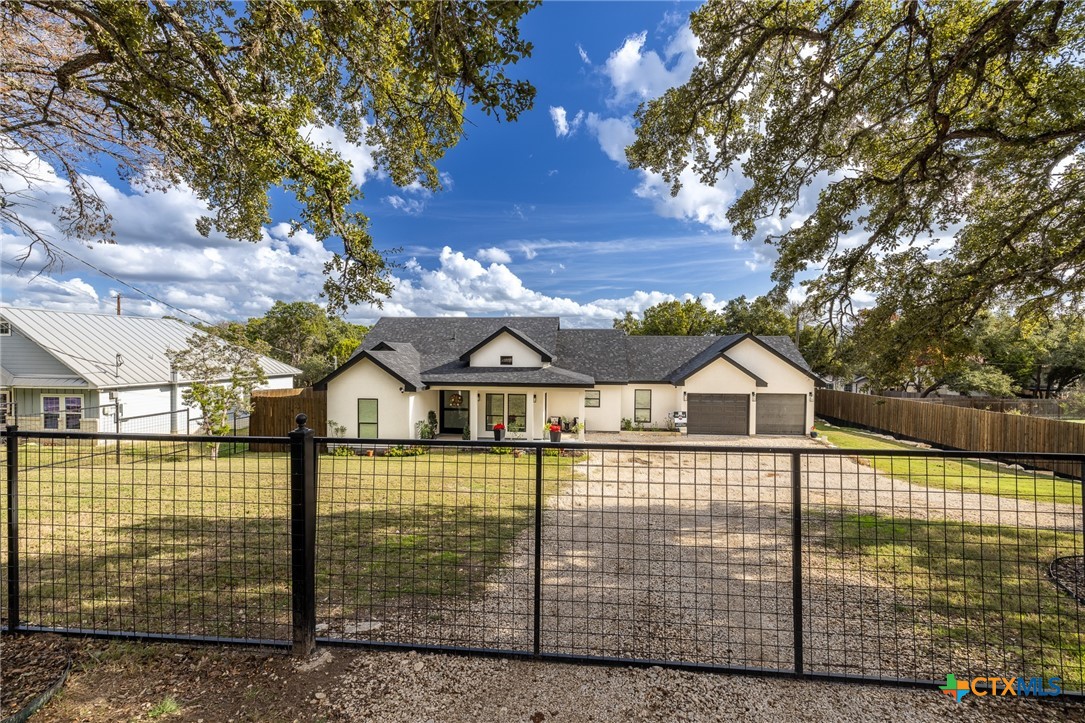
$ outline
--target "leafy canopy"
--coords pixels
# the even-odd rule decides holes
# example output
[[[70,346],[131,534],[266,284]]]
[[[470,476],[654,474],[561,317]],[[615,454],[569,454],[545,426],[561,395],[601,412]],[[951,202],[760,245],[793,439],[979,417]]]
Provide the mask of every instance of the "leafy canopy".
[[[362,194],[344,157],[309,136],[314,127],[337,126],[349,142],[375,146],[374,161],[398,184],[440,188],[435,162],[460,139],[467,103],[510,121],[533,105],[534,87],[506,76],[506,68],[531,54],[532,46],[519,36],[518,20],[538,2],[427,2],[272,0],[239,4],[193,0],[140,2],[23,0],[0,4],[5,53],[0,83],[0,174],[18,179],[7,189],[0,187],[0,222],[16,230],[56,258],[49,238],[25,215],[19,195],[41,180],[33,169],[34,156],[51,166],[68,184],[72,201],[59,215],[63,232],[84,241],[110,239],[108,210],[82,173],[88,162],[113,164],[124,178],[155,189],[187,184],[212,211],[196,225],[204,235],[215,229],[232,238],[257,242],[269,217],[269,188],[283,186],[298,201],[297,227],[306,226],[321,240],[340,238],[345,250],[327,263],[325,293],[332,310],[363,301],[378,303],[391,289],[383,257],[374,247],[366,216],[356,209]]]
[[[709,0],[690,17],[701,60],[687,83],[640,107],[636,141],[626,150],[631,166],[661,173],[677,193],[680,173],[689,166],[709,185],[738,168],[752,184],[728,210],[735,232],[748,241],[757,237],[762,219],[787,216],[813,184],[822,187],[813,214],[781,233],[766,236],[779,252],[774,274],[778,295],[810,268],[821,274],[808,283],[811,304],[837,320],[851,316],[851,296],[862,289],[875,294],[878,305],[914,318],[928,337],[967,323],[982,309],[1002,299],[1032,312],[1083,301],[1085,284],[1085,3],[952,0],[937,3],[804,0],[753,3],[735,0]]]

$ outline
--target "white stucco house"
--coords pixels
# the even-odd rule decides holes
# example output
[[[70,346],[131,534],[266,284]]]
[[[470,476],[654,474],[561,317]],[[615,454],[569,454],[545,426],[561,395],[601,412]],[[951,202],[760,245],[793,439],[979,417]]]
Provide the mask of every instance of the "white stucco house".
[[[194,432],[200,411],[186,407],[181,397],[188,383],[172,371],[166,351],[183,349],[195,329],[177,320],[4,307],[0,307],[0,424],[17,423],[24,431],[36,429],[117,432],[118,411],[122,420],[121,432],[167,433]],[[298,369],[264,356],[260,361],[269,382],[261,388],[291,388]]]
[[[327,418],[347,427],[347,436],[388,439],[413,439],[416,425],[432,411],[437,414],[440,434],[461,434],[466,426],[472,439],[488,438],[495,423],[505,424],[510,438],[545,439],[548,420],[556,416],[584,422],[587,431],[620,431],[624,419],[634,426],[667,428],[675,412],[684,413],[688,434],[804,434],[812,427],[814,387],[824,383],[813,373],[790,338],[748,335],[684,337],[629,336],[615,329],[561,329],[558,317],[507,317],[499,318],[382,318],[370,331],[361,347],[350,359],[315,386],[327,392]]]

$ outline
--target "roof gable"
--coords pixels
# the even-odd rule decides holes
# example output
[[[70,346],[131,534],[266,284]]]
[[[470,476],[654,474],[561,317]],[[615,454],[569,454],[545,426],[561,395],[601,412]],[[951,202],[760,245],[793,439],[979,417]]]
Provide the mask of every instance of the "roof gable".
[[[487,337],[460,355],[459,360],[467,362],[472,356],[503,335],[509,335],[529,348],[539,354],[543,363],[553,362],[553,355],[524,333],[510,326],[505,325],[495,331]]]

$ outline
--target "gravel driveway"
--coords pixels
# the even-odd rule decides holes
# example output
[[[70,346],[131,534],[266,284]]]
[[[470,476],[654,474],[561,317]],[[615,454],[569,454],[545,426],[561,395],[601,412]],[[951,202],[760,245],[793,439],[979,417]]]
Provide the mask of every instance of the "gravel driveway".
[[[548,653],[680,661],[772,670],[793,670],[791,454],[682,452],[658,448],[634,451],[595,451],[573,468],[574,476],[548,503],[543,516],[541,648]],[[907,590],[897,590],[852,561],[828,554],[816,539],[820,529],[816,517],[804,526],[804,637],[806,670],[899,678],[940,679],[947,672],[965,672],[1000,659],[1001,650],[946,645],[923,632],[937,623],[913,604]],[[904,517],[1074,530],[1080,512],[1069,506],[926,488],[890,478],[844,454],[804,458],[804,513],[822,506],[834,514],[868,512]],[[503,571],[489,581],[484,595],[458,608],[423,620],[387,621],[384,639],[531,650],[534,531],[529,529],[518,539]],[[822,444],[804,437],[742,438],[697,438],[699,444],[809,449]],[[1022,667],[1006,657],[1003,674],[1017,673]]]

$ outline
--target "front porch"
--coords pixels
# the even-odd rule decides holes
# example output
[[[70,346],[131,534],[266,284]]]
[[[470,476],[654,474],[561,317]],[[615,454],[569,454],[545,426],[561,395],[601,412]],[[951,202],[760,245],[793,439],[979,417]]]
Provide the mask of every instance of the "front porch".
[[[461,389],[438,388],[439,419],[438,436],[449,439],[464,438],[464,428],[468,428],[470,439],[483,440],[492,438],[494,425],[504,424],[507,440],[548,441],[550,420],[556,417],[563,425],[563,440],[584,441],[585,390],[564,388],[466,387]]]

